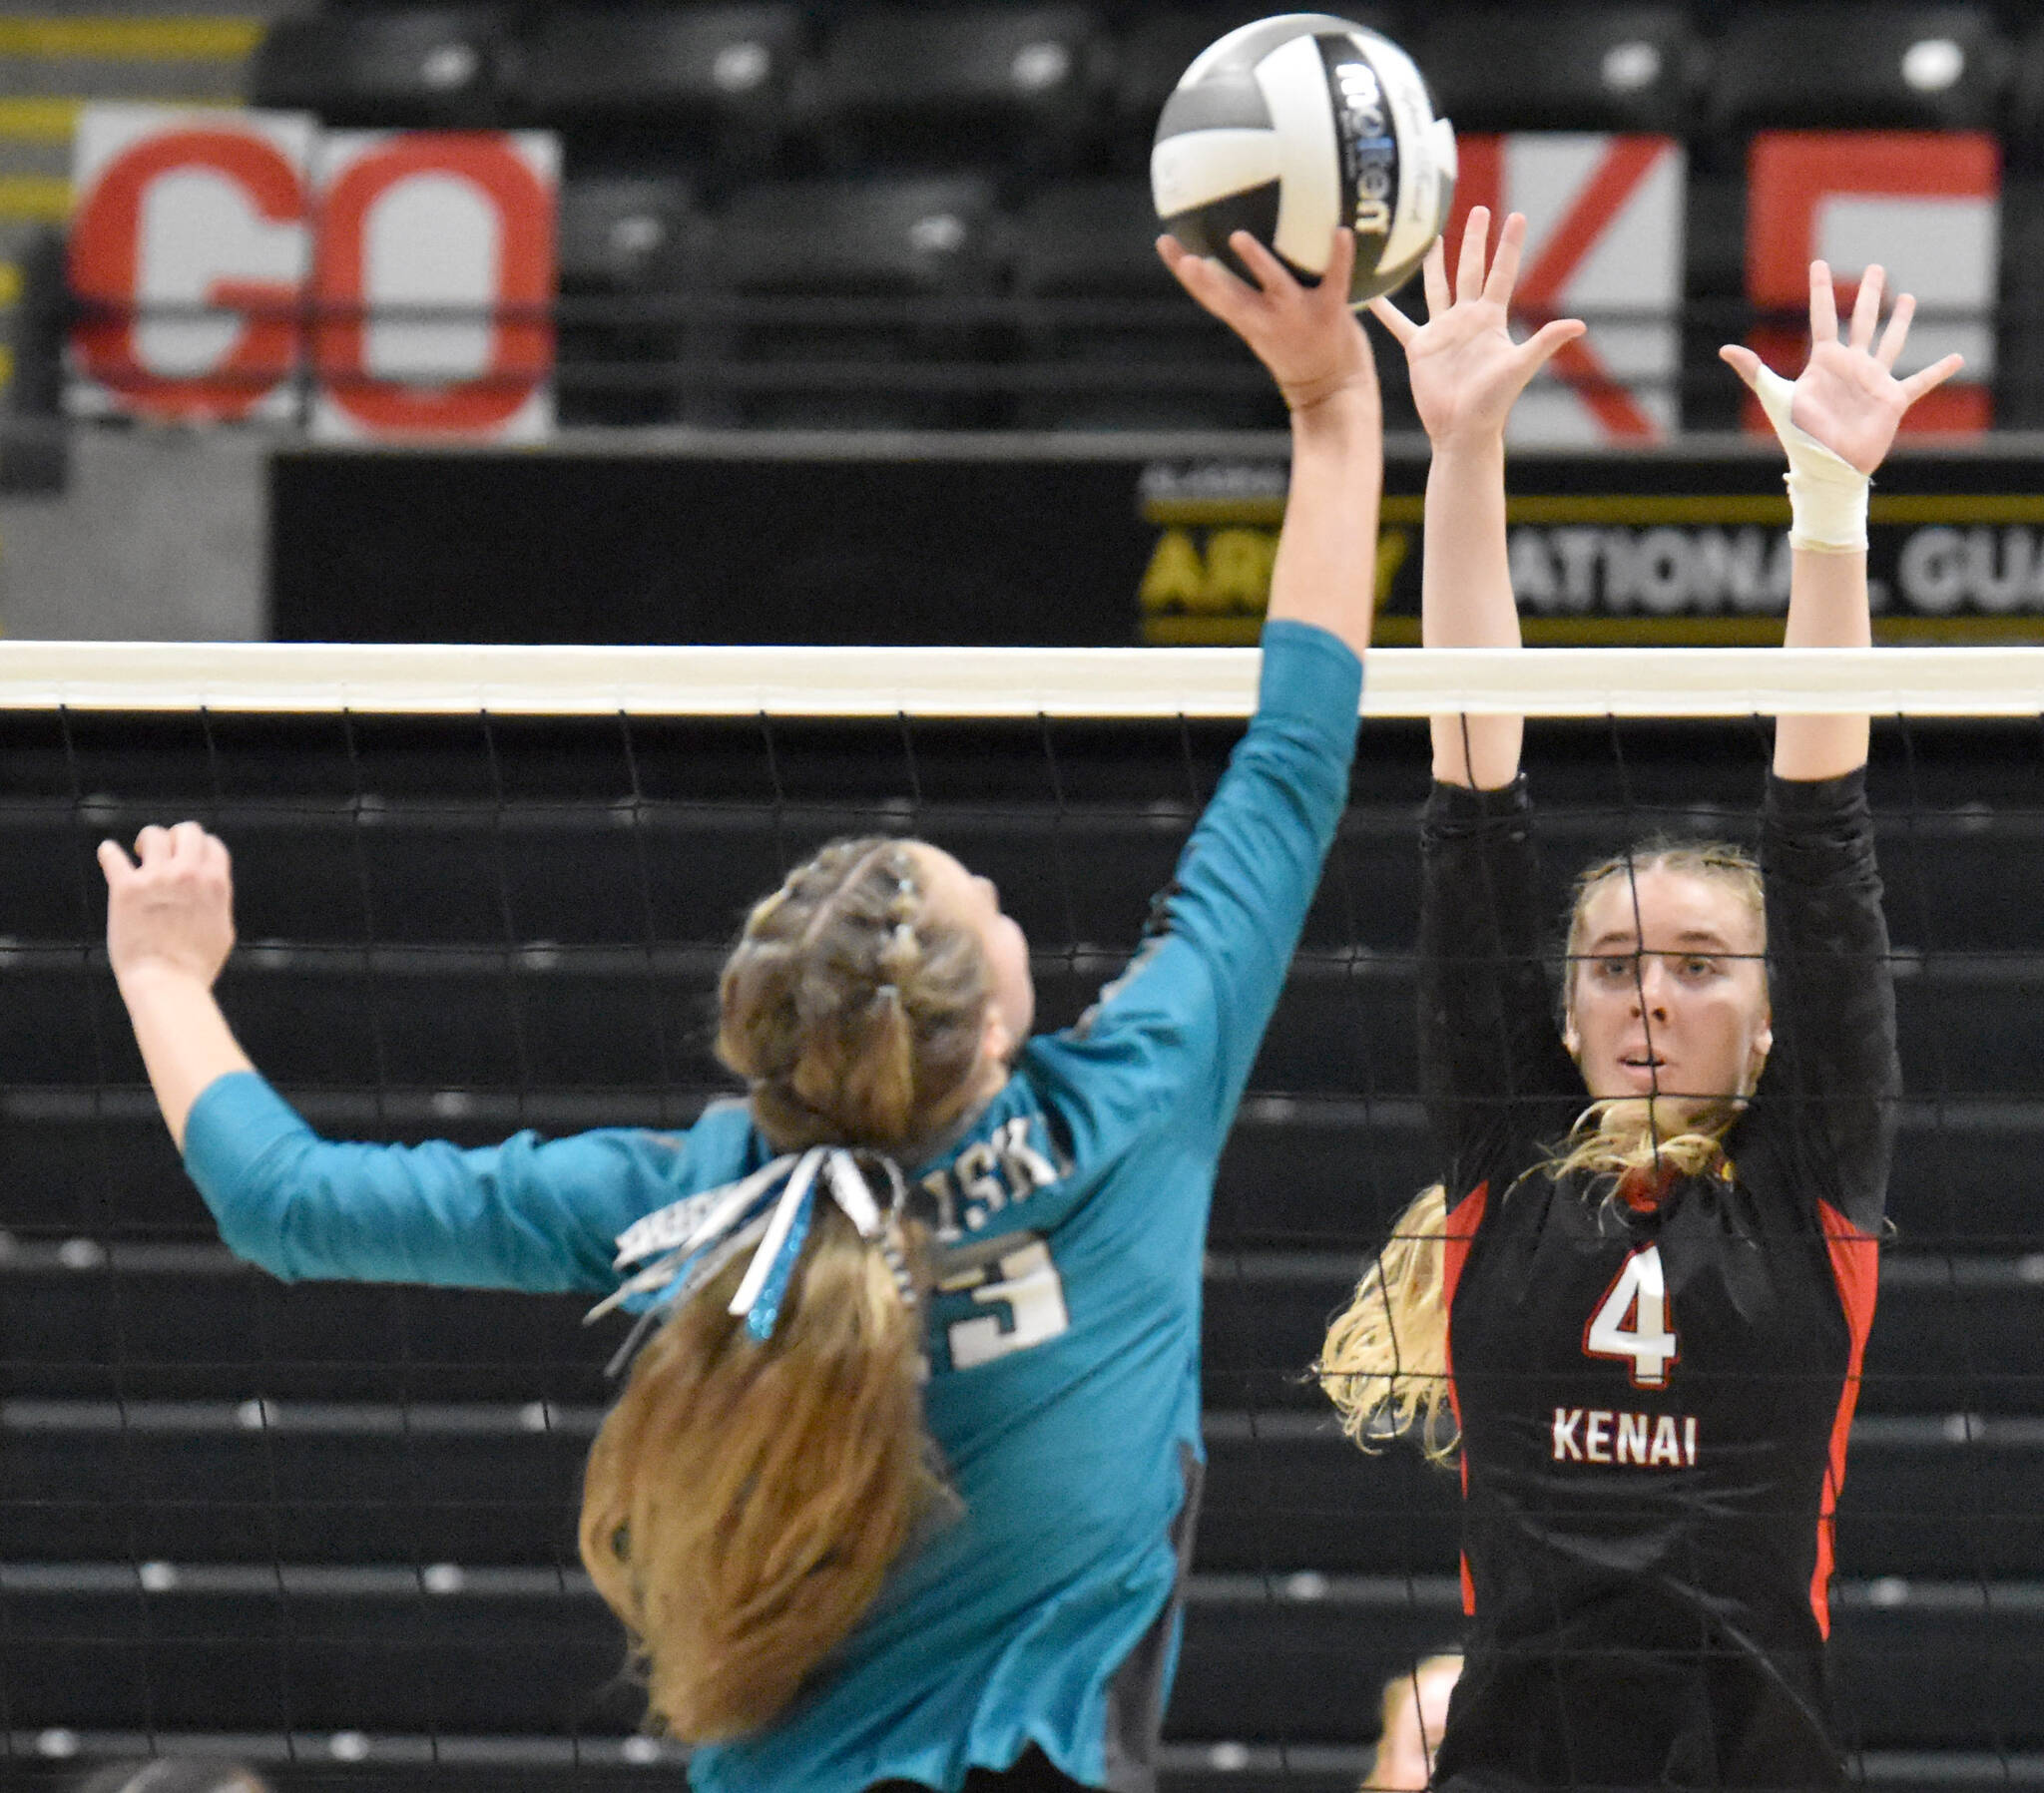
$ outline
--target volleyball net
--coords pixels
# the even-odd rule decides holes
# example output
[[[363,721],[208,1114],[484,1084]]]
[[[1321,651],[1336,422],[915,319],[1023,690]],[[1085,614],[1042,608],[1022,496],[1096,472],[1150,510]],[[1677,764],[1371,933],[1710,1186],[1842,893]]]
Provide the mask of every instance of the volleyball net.
[[[488,1142],[520,1127],[682,1126],[731,1083],[712,1057],[716,973],[748,905],[825,838],[874,830],[925,836],[992,878],[1031,939],[1042,1026],[1070,1023],[1126,961],[1255,699],[1255,655],[1237,651],[194,648],[0,645],[0,1734],[24,1785],[126,1754],[234,1754],[280,1786],[673,1784],[680,1751],[643,1735],[616,1625],[579,1571],[573,1523],[614,1335],[580,1325],[584,1301],[390,1286],[276,1283],[228,1255],[164,1135],[105,963],[98,841],[192,816],[234,850],[240,942],[221,999],[256,1064],[329,1136]],[[2044,1785],[2044,650],[1615,651],[1373,655],[1351,802],[1220,1172],[1206,1279],[1205,1424],[1210,1463],[1163,1784],[1353,1788],[1371,1768],[1385,1686],[1461,1637],[1456,1481],[1407,1446],[1357,1453],[1302,1373],[1362,1266],[1434,1171],[1416,1100],[1413,961],[1427,713],[1524,713],[1557,931],[1571,872],[1653,831],[1752,841],[1776,712],[1871,711],[1871,786],[1895,957],[1905,1089],[1880,1295],[1839,1518],[1835,1637],[1840,1719],[1859,1775],[1880,1786]]]

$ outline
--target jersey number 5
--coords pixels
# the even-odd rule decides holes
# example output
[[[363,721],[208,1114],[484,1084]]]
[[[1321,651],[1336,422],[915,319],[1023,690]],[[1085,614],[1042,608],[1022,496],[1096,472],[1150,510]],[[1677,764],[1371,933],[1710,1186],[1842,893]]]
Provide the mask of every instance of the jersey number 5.
[[[972,1301],[996,1311],[952,1323],[947,1331],[952,1367],[963,1371],[1061,1336],[1070,1327],[1062,1280],[1044,1239],[1022,1234],[1022,1240],[1000,1254],[995,1261],[944,1280],[939,1286],[947,1292],[970,1290]]]
[[[1678,1341],[1671,1322],[1662,1261],[1656,1245],[1630,1253],[1585,1328],[1583,1349],[1587,1356],[1628,1362],[1633,1385],[1643,1388],[1666,1387],[1669,1366],[1679,1359]]]

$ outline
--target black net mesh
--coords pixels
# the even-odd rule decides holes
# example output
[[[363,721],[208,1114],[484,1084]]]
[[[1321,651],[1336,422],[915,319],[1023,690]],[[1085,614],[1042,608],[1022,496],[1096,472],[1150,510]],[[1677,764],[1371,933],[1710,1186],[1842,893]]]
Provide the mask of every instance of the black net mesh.
[[[280,1284],[231,1257],[171,1151],[105,964],[98,840],[192,815],[235,852],[240,942],[221,997],[253,1059],[328,1136],[489,1142],[521,1127],[684,1126],[729,1083],[712,1057],[715,976],[749,903],[826,837],[878,830],[921,833],[992,877],[1032,940],[1042,1026],[1069,1024],[1127,956],[1237,732],[1216,724],[144,717],[53,713],[0,722],[0,1724],[7,1784],[68,1784],[102,1761],[164,1753],[241,1757],[279,1787],[674,1785],[680,1751],[641,1736],[620,1632],[579,1571],[573,1518],[616,1330],[581,1326],[582,1300],[368,1285]],[[2035,1191],[2044,1124],[2044,743],[2035,724],[1887,720],[1876,723],[1872,786],[1894,940],[1906,1092],[1879,1297],[1839,1519],[1834,1665],[1854,1776],[1882,1786],[2044,1785],[2044,1228]],[[1424,730],[1377,722],[1364,729],[1352,803],[1219,1176],[1206,1292],[1205,1407],[1211,1466],[1161,1777],[1165,1787],[1354,1788],[1371,1765],[1387,1684],[1461,1637],[1456,1479],[1404,1443],[1367,1457],[1344,1442],[1304,1370],[1364,1261],[1433,1170],[1416,1098],[1412,978]],[[1654,828],[1751,841],[1769,743],[1763,725],[1536,722],[1528,741],[1558,924],[1569,871]]]

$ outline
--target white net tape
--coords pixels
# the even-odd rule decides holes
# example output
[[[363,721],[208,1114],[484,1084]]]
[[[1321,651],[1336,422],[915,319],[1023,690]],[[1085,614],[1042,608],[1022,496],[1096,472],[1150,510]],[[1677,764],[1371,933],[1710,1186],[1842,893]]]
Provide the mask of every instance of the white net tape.
[[[0,708],[158,711],[701,715],[1245,717],[1255,705],[1256,650],[736,647],[567,647],[0,642]],[[1696,717],[1822,712],[2006,717],[2044,712],[2044,648],[1930,648],[1373,650],[1361,708],[1367,716],[1410,717],[1439,713]]]

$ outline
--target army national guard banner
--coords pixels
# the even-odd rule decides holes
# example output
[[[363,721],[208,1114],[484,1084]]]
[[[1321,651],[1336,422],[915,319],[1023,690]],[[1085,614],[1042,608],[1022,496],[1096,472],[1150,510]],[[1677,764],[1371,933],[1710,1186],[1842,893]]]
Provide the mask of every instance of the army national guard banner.
[[[372,456],[310,448],[280,453],[272,465],[272,631],[283,640],[852,643],[953,645],[1242,645],[1256,640],[1267,599],[1288,473],[1279,443],[1261,456],[1145,455],[1137,445],[1074,448],[1075,438],[956,438],[831,448],[756,436],[631,455],[597,449]],[[1513,459],[1509,541],[1514,585],[1533,644],[1761,645],[1780,640],[1788,593],[1787,509],[1777,457],[1736,447],[1716,456],[1521,451]],[[1871,574],[1877,641],[2044,642],[2044,470],[2030,460],[1922,450],[1885,466],[1871,497]],[[1417,642],[1424,459],[1392,455],[1379,556],[1380,642]]]

